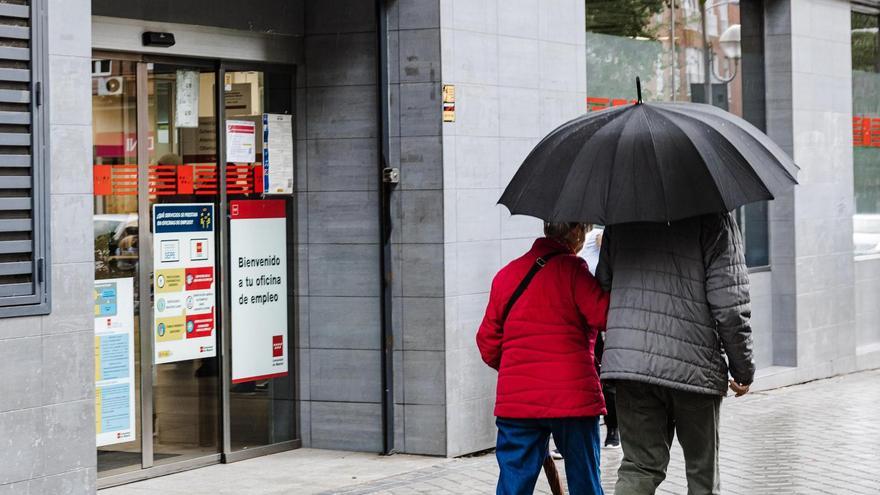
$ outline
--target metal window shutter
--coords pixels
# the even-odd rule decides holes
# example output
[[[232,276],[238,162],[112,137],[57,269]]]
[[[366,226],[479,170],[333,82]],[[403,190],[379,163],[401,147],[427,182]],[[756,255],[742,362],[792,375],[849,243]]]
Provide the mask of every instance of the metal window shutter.
[[[42,52],[45,45],[35,34],[43,30],[41,0],[0,0],[0,58],[0,316],[9,316],[11,307],[43,305],[48,303],[45,263],[47,234],[46,207],[45,139],[46,135],[43,111],[41,75],[46,58]]]

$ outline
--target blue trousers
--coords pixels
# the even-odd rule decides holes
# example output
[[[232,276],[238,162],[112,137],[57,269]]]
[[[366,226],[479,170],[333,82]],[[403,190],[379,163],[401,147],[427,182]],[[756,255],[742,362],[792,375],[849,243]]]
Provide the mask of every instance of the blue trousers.
[[[496,418],[497,431],[496,457],[501,470],[496,495],[527,495],[532,494],[544,460],[548,453],[550,433],[564,458],[569,495],[603,495],[600,474],[600,437],[598,417],[580,417],[578,418],[522,419]]]

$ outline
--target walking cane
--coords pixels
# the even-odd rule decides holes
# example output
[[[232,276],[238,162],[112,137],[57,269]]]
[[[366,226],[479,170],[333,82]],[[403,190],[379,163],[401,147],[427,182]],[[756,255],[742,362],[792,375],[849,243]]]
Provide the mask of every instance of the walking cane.
[[[554,461],[550,455],[547,455],[544,460],[543,467],[546,475],[553,495],[565,495],[565,494],[557,468]]]

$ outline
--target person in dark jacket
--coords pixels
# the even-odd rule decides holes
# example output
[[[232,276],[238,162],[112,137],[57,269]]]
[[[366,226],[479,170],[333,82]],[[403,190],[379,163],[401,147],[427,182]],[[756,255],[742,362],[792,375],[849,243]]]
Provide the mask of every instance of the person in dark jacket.
[[[731,214],[711,214],[666,224],[638,223],[606,227],[596,275],[603,289],[612,291],[602,368],[603,379],[615,383],[618,420],[624,456],[618,472],[615,495],[653,494],[665,477],[672,440],[676,433],[685,455],[688,495],[720,493],[718,455],[719,441],[718,426],[721,401],[729,386],[738,397],[748,392],[754,376],[750,314],[749,279],[739,230]]]
[[[565,465],[569,491],[573,495],[602,495],[599,465],[600,452],[598,416],[606,412],[593,354],[597,332],[605,327],[609,296],[602,291],[583,260],[574,254],[583,246],[586,226],[577,223],[545,224],[545,237],[537,239],[529,251],[500,270],[494,278],[485,315],[476,338],[483,361],[498,372],[495,413],[498,430],[496,456],[501,470],[496,493],[515,495],[532,493],[543,462],[547,455],[550,433],[566,460]],[[520,283],[533,268],[541,265],[529,284],[504,317],[505,309]]]

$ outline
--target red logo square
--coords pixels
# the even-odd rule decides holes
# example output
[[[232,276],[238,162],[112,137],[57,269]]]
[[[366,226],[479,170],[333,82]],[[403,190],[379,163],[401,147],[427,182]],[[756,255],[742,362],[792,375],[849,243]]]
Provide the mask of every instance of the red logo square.
[[[281,357],[284,355],[283,344],[283,335],[277,335],[272,337],[272,357]]]

